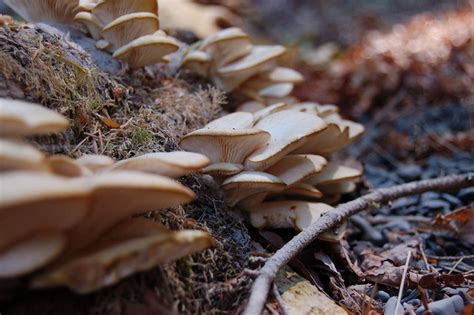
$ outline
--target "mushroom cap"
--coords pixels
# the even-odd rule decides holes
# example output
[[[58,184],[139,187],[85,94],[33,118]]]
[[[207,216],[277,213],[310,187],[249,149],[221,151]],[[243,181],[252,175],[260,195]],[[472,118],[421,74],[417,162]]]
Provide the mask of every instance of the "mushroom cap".
[[[228,92],[231,91],[240,85],[245,81],[254,75],[271,67],[277,59],[284,54],[286,50],[283,46],[254,46],[250,53],[232,63],[217,69],[215,81],[217,86]]]
[[[89,12],[83,12],[85,11],[77,13],[74,17],[74,21],[83,24],[93,38],[97,40],[101,38],[101,33],[103,26],[100,22],[94,15]]]
[[[131,158],[117,162],[114,166],[111,167],[111,170],[125,170],[138,171],[160,175],[173,178],[177,178],[182,176],[201,171],[205,166],[209,164],[209,159],[205,156],[201,154],[189,152],[165,152],[151,153]]]
[[[255,118],[253,114],[245,112],[233,112],[235,113],[228,114],[221,117],[212,121],[206,125],[203,129],[225,129],[236,130],[247,129],[252,128],[255,122]]]
[[[346,128],[342,130],[337,124],[332,123],[328,123],[327,128],[320,133],[319,134],[315,134],[308,138],[305,144],[295,150],[294,153],[305,154],[315,154],[328,155],[341,149],[347,145],[351,142],[349,136],[349,129]]]
[[[103,232],[129,216],[142,212],[169,208],[188,203],[194,199],[195,195],[192,191],[174,180],[162,176],[130,171],[116,171],[96,174],[82,179],[85,186],[90,187],[92,196],[90,201],[91,209],[87,215],[82,221],[70,234],[70,240],[67,254],[72,253],[94,242]]]
[[[59,232],[44,232],[44,231],[31,236],[16,243],[0,253],[0,278],[10,278],[22,276],[42,267],[50,262],[56,257],[57,257],[64,248],[67,242],[66,236]]]
[[[234,163],[215,163],[208,166],[203,169],[203,173],[213,176],[220,177],[226,177],[234,175],[240,173],[244,169],[243,165]]]
[[[321,172],[328,162],[324,157],[316,155],[287,155],[280,160],[275,164],[266,170],[266,172],[275,175],[288,185],[292,185],[301,182],[310,177]]]
[[[88,12],[92,11],[98,3],[100,1],[98,0],[79,0],[78,10],[82,11],[86,11]]]
[[[316,198],[318,199],[323,197],[323,193],[319,190],[313,186],[305,183],[297,183],[277,194],[284,195],[295,196],[312,198]]]
[[[244,32],[240,28],[232,27],[223,30],[206,38],[202,43],[200,49],[212,56],[213,66],[217,68],[221,67],[242,57],[250,53],[253,47],[250,37]]]
[[[197,130],[188,134],[181,140],[180,145],[184,150],[200,153],[206,155],[213,164],[222,162],[240,164],[244,162],[245,158],[260,148],[266,146],[270,139],[270,134],[263,130],[251,128],[253,129],[203,129]]]
[[[119,49],[134,40],[146,35],[154,34],[159,29],[159,24],[157,16],[152,13],[132,13],[130,14],[124,15],[114,20],[105,26],[102,31],[102,35],[106,41],[110,43],[113,51]]]
[[[51,110],[40,105],[17,100],[0,98],[0,137],[16,137],[36,135],[44,135],[53,133],[57,133],[65,129],[69,126],[68,120],[61,115]]]
[[[355,191],[357,187],[356,183],[353,182],[352,179],[345,181],[318,185],[318,188],[326,195],[330,195],[345,194],[350,193]]]
[[[15,242],[36,232],[46,230],[64,231],[72,229],[85,217],[89,207],[88,197],[89,189],[77,181],[46,173],[34,172],[13,172],[0,175],[0,251]],[[21,223],[21,228],[17,225]]]
[[[289,108],[289,109],[313,114],[323,118],[329,115],[331,115],[338,112],[339,108],[335,105],[328,104],[322,105],[318,103],[312,102],[302,102],[300,103],[292,104]]]
[[[354,179],[358,178],[363,175],[360,170],[353,168],[345,166],[337,162],[329,162],[324,169],[320,173],[310,177],[305,181],[308,183],[315,186],[324,185],[343,182]]]
[[[236,111],[241,112],[247,112],[254,113],[260,110],[262,110],[266,108],[266,106],[263,102],[259,101],[251,100],[252,101],[247,101],[239,105],[236,109]]]
[[[294,84],[292,83],[276,83],[278,84],[273,84],[266,87],[258,91],[258,96],[261,97],[284,98],[283,97],[287,96],[292,92],[294,88]]]
[[[92,12],[103,25],[106,25],[117,19],[122,16],[129,14],[136,13],[151,13],[157,16],[158,14],[158,0],[112,0],[114,1],[106,0],[100,0],[95,6],[92,11]]]
[[[293,228],[299,230],[303,230],[316,222],[325,213],[334,209],[334,208],[324,203],[315,203],[300,201],[274,201],[272,202],[264,202],[250,210],[250,215],[251,225],[259,229],[270,228]],[[318,238],[330,241],[340,241],[344,235],[346,226],[346,222],[344,222],[335,228],[320,235]]]
[[[111,285],[134,273],[147,270],[159,265],[169,263],[183,257],[204,250],[213,244],[209,234],[201,231],[185,230],[173,233],[161,232],[157,234],[133,239],[117,243],[106,247],[102,244],[103,248],[99,249],[92,248],[86,253],[71,259],[51,271],[38,276],[33,282],[33,287],[43,287],[66,286],[78,293],[88,293],[103,287]]]
[[[48,168],[44,161],[44,154],[34,147],[28,144],[13,140],[3,139],[0,138],[0,172],[20,170],[30,170],[47,171]]]
[[[235,206],[241,201],[253,195],[261,193],[273,192],[280,191],[286,188],[286,184],[279,178],[271,174],[262,172],[248,171],[244,171],[226,179],[222,184],[222,188],[227,191],[226,194],[226,201],[231,206]]]
[[[43,22],[49,22],[70,23],[77,11],[78,1],[64,0],[49,1],[41,0],[5,0],[4,2],[28,22],[32,23]]]
[[[94,173],[105,169],[112,166],[115,162],[113,159],[107,156],[103,155],[90,154],[88,155],[84,155],[78,158],[75,162],[79,165],[88,169],[92,172]]]
[[[197,73],[202,76],[207,76],[209,71],[210,61],[211,63],[211,57],[205,52],[197,50],[192,50],[185,55],[181,63],[181,68],[185,68]]]
[[[179,43],[172,37],[153,34],[149,35],[141,36],[115,51],[112,57],[120,59],[128,63],[133,68],[137,68],[156,63],[163,62],[163,58],[164,56],[176,51],[179,47]]]
[[[52,173],[60,176],[69,177],[74,177],[87,176],[93,174],[90,170],[76,163],[76,161],[64,155],[53,155],[46,158],[46,163],[50,169]]]
[[[256,170],[264,170],[272,165],[289,153],[302,145],[309,137],[322,131],[326,128],[326,123],[318,117],[313,115],[287,110],[283,110],[272,114],[259,121],[254,127],[269,132],[271,135],[270,145],[257,151],[247,158],[245,164],[246,168]]]
[[[263,108],[253,112],[255,119],[256,123],[257,122],[266,117],[270,115],[279,111],[284,110],[288,108],[288,104],[280,102]]]
[[[242,85],[241,89],[246,90],[248,95],[252,93],[264,97],[283,97],[289,95],[293,89],[295,83],[301,82],[303,80],[303,76],[298,72],[290,68],[276,67],[276,68],[263,72],[257,74],[249,79]]]
[[[301,73],[293,69],[285,67],[276,67],[276,68],[270,71],[269,70],[268,76],[271,81],[271,82],[280,83],[297,83],[301,82],[305,79],[304,78]]]

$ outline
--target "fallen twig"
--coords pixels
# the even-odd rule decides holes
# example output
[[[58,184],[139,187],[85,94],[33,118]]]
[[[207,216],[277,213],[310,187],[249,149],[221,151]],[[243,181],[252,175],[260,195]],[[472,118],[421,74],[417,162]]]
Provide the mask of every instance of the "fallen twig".
[[[429,191],[440,191],[453,189],[457,189],[474,185],[474,172],[460,175],[454,175],[433,179],[418,181],[387,188],[378,189],[364,196],[349,202],[340,205],[335,209],[325,215],[315,223],[297,235],[287,243],[270,258],[259,272],[259,275],[253,284],[250,297],[247,305],[243,313],[245,315],[261,315],[267,300],[268,293],[272,285],[274,279],[280,269],[284,266],[322,233],[339,224],[348,217],[370,208],[378,204],[385,203],[406,196],[418,194]]]
[[[397,300],[396,307],[394,313],[394,315],[398,314],[399,308],[401,304],[401,301],[403,294],[404,287],[409,265],[412,252],[410,251],[409,250],[407,257],[402,277],[398,295]]]

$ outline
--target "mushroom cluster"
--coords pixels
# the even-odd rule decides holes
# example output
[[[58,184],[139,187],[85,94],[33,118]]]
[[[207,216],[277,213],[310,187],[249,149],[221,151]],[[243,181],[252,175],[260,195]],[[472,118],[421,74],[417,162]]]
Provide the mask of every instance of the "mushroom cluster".
[[[97,2],[93,0],[79,6],[80,12],[75,15],[74,20],[79,23],[83,24],[93,38],[97,40],[97,47],[112,52],[114,57],[128,63],[130,67],[137,68],[152,64],[163,62],[163,57],[179,49],[179,44],[173,37],[167,36],[164,32],[160,30],[158,0],[101,0]]]
[[[240,29],[233,27],[224,30],[210,36],[191,47],[182,55],[181,67],[195,72],[205,77],[210,78],[215,85],[226,92],[231,92],[236,90],[255,107],[262,108],[268,105],[280,102],[289,102],[288,96],[292,92],[294,84],[303,80],[302,74],[292,69],[277,66],[277,61],[287,50],[281,45],[254,45],[250,37]]]
[[[149,154],[117,162],[105,156],[87,155],[76,160],[60,155],[47,156],[21,139],[28,136],[57,133],[68,127],[68,120],[57,113],[39,105],[0,98],[0,280],[27,277],[33,287],[67,286],[77,292],[86,293],[117,282],[128,275],[166,263],[209,247],[212,241],[208,234],[202,231],[184,230],[174,233],[155,221],[130,217],[149,210],[164,209],[191,202],[195,196],[192,191],[171,178],[199,171],[210,162],[205,156],[194,153],[178,152]]]
[[[342,118],[338,113],[338,108],[333,105],[322,105],[314,103],[301,103],[290,105],[278,103],[252,113],[244,112],[236,112],[222,117],[210,123],[203,128],[188,134],[182,139],[180,146],[187,151],[202,153],[210,159],[211,163],[203,172],[212,176],[220,183],[226,194],[226,199],[229,205],[239,207],[249,212],[252,225],[258,228],[293,228],[301,230],[315,221],[324,213],[333,209],[327,203],[335,203],[342,194],[354,191],[356,187],[354,181],[362,175],[361,171],[330,159],[330,155],[356,140],[363,134],[364,130],[362,125]],[[342,228],[324,236],[329,239],[339,239],[343,235]]]

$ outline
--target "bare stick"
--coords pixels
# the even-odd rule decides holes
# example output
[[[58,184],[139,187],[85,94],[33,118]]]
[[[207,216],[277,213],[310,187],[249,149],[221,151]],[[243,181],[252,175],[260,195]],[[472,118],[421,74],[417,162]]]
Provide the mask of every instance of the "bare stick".
[[[403,273],[399,290],[399,293],[397,299],[396,307],[394,313],[394,315],[397,315],[399,310],[399,306],[401,305],[401,301],[405,284],[405,282],[408,270],[410,260],[412,252],[410,251],[409,251],[407,256],[406,263],[404,267]]]
[[[454,175],[433,179],[418,181],[387,188],[378,189],[364,196],[349,202],[340,205],[334,210],[329,212],[316,222],[298,234],[294,237],[280,249],[266,262],[252,286],[251,293],[248,303],[243,313],[245,315],[261,315],[274,279],[279,270],[321,234],[326,231],[336,226],[349,217],[362,211],[383,203],[406,196],[418,194],[429,191],[441,191],[453,189],[457,189],[474,185],[474,173],[471,173],[459,175]]]

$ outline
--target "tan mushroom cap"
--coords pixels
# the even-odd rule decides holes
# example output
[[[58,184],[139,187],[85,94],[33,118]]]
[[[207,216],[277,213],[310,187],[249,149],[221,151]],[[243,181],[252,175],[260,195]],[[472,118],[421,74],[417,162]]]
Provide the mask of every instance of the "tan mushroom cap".
[[[222,162],[229,163],[242,164],[247,157],[258,149],[267,145],[270,139],[270,134],[262,130],[254,129],[203,129],[197,130],[186,135],[180,142],[180,146],[187,151],[200,153],[206,155],[213,164]]]
[[[53,173],[60,176],[69,177],[74,177],[87,176],[93,174],[90,170],[76,163],[76,161],[64,155],[53,155],[46,158],[46,163],[51,171]]]
[[[203,169],[203,173],[213,176],[218,177],[226,177],[234,175],[240,173],[244,169],[243,165],[234,163],[215,163],[208,166]]]
[[[304,183],[297,183],[277,194],[283,195],[304,197],[313,198],[314,198],[318,199],[323,197],[323,193],[318,189],[311,185]]]
[[[199,172],[206,166],[209,164],[209,159],[205,156],[201,154],[189,152],[178,152],[165,152],[151,153],[131,158],[117,162],[110,169],[114,171],[119,170],[124,170],[137,171],[154,174],[175,178],[194,173]]]
[[[352,121],[343,119],[338,113],[333,113],[327,116],[323,118],[325,119],[324,120],[329,123],[334,123],[339,125],[341,129],[348,129],[349,131],[349,140],[352,142],[356,140],[364,133],[365,129],[363,125]]]
[[[95,17],[94,15],[89,12],[80,12],[75,15],[74,20],[76,22],[80,23],[85,26],[85,27],[91,36],[96,40],[101,38],[101,33],[103,26]]]
[[[59,114],[51,110],[40,105],[17,100],[0,98],[0,137],[16,137],[57,133],[65,129],[69,126],[68,120]]]
[[[181,63],[181,68],[184,68],[194,72],[202,76],[206,76],[208,75],[211,59],[211,57],[205,52],[197,50],[193,50],[186,54],[183,59]]]
[[[78,158],[75,162],[79,165],[88,169],[92,172],[94,173],[108,168],[112,166],[115,162],[113,159],[107,156],[103,155],[89,154],[91,155],[84,155]]]
[[[172,37],[153,34],[149,35],[141,36],[115,51],[112,57],[120,59],[128,63],[133,68],[137,68],[161,62],[164,62],[163,57],[179,49],[179,43]]]
[[[18,141],[5,139],[0,139],[0,172],[20,170],[30,170],[47,171],[48,168],[44,161],[44,154],[32,146]]]
[[[125,15],[135,13],[150,13],[158,16],[158,1],[156,0],[100,0],[95,6],[92,11],[92,12],[102,24],[106,25],[119,18]]]
[[[312,185],[318,186],[319,185],[324,185],[342,182],[358,178],[363,175],[360,170],[353,168],[345,166],[337,162],[329,162],[322,172],[307,179],[306,182]]]
[[[293,228],[298,230],[302,230],[319,220],[323,214],[334,209],[334,208],[324,203],[314,203],[302,201],[274,201],[272,202],[265,202],[251,209],[250,214],[251,225],[259,229],[272,228]],[[342,225],[334,229],[323,234],[319,238],[331,241],[339,241],[344,235],[346,225],[343,223]]]
[[[335,105],[328,104],[322,105],[318,103],[310,102],[300,102],[302,103],[297,103],[290,106],[289,105],[289,109],[312,114],[317,115],[322,118],[326,117],[326,116],[334,114],[338,112],[339,108]]]
[[[42,232],[31,236],[14,244],[5,250],[0,252],[0,278],[10,278],[22,276],[42,267],[50,262],[56,257],[57,257],[64,248],[67,242],[66,236],[59,232]]]
[[[286,184],[279,178],[273,175],[264,172],[244,171],[228,178],[223,182],[222,187],[226,192],[226,201],[230,206],[234,206],[243,200],[253,195],[263,193],[280,191],[286,188]]]
[[[103,28],[102,35],[106,41],[110,43],[113,51],[119,49],[137,38],[155,33],[159,27],[158,17],[152,13],[132,13],[130,14],[124,15],[114,20]]]
[[[222,67],[217,70],[216,85],[224,90],[228,92],[231,91],[240,85],[245,81],[254,75],[269,68],[274,64],[276,60],[284,54],[286,50],[283,46],[254,46],[250,53],[238,60],[232,63]]]
[[[98,242],[100,246],[95,246],[82,255],[72,259],[48,272],[44,273],[33,280],[33,287],[43,287],[66,286],[78,293],[88,293],[116,283],[120,280],[134,273],[147,270],[160,265],[168,263],[185,256],[204,250],[212,245],[212,239],[206,232],[187,230],[177,232],[165,231],[158,227],[156,232],[152,232],[149,225],[146,226],[148,236],[138,237],[117,242],[116,238],[111,241],[106,237]],[[127,232],[137,235],[141,232],[132,230],[141,226],[137,225],[131,229],[129,227]],[[112,229],[110,234],[117,235]]]
[[[36,232],[44,230],[66,231],[76,226],[85,216],[89,208],[88,196],[90,190],[84,185],[73,180],[46,173],[32,172],[13,172],[0,175],[0,251],[15,242]],[[17,225],[21,223],[21,228]]]
[[[346,181],[333,183],[325,184],[318,185],[318,188],[326,195],[347,194],[355,191],[357,187],[356,183],[354,183],[352,179],[350,179]]]
[[[85,11],[89,12],[93,10],[100,0],[79,0],[79,2],[78,9],[81,11]]]
[[[245,165],[246,168],[256,170],[264,170],[274,164],[279,160],[302,145],[309,137],[322,131],[326,128],[326,124],[323,120],[316,116],[289,110],[284,110],[272,114],[259,121],[254,127],[271,133],[271,140],[268,146],[257,151],[247,158]]]
[[[278,103],[271,105],[258,110],[254,112],[253,112],[255,119],[256,123],[257,122],[266,117],[276,112],[284,110],[288,108],[288,105],[285,103]]]
[[[259,73],[248,80],[240,88],[248,91],[254,91],[253,93],[263,96],[270,97],[277,97],[276,95],[280,95],[279,97],[283,97],[289,95],[293,88],[294,84],[302,81],[303,77],[300,73],[290,68],[278,67],[265,72]]]
[[[328,162],[324,157],[316,155],[287,155],[280,160],[265,171],[278,177],[289,186],[301,182],[310,177],[321,172]]]
[[[158,210],[173,207],[191,202],[196,195],[189,189],[177,182],[168,178],[161,176],[129,171],[116,171],[112,172],[101,173],[82,179],[83,183],[90,188],[92,192],[91,201],[91,209],[88,214],[76,228],[70,234],[70,241],[68,247],[68,254],[73,253],[95,241],[102,233],[122,220],[134,214],[151,210]]]
[[[217,68],[221,67],[242,57],[250,53],[253,47],[250,37],[244,32],[240,28],[232,27],[219,32],[206,38],[202,43],[200,49],[212,56],[213,66]]]
[[[206,232],[185,230],[173,233],[169,232],[145,237],[136,238],[99,249],[91,249],[85,254],[72,259],[53,270],[37,277],[33,282],[33,287],[45,287],[66,286],[78,293],[88,293],[116,283],[120,280],[134,273],[147,270],[159,265],[166,264],[188,255],[204,250],[212,245],[212,240]]]
[[[295,70],[290,68],[284,67],[276,67],[275,69],[271,70],[268,74],[269,79],[273,82],[278,83],[297,83],[302,82],[304,78],[302,74]]]
[[[5,0],[4,2],[13,9],[16,13],[22,17],[28,22],[32,23],[43,22],[48,22],[71,23],[77,10],[78,1],[64,0],[49,1],[43,0]]]

